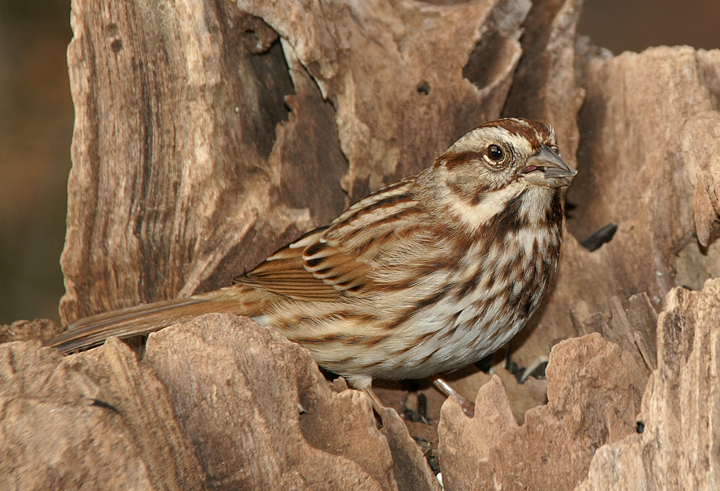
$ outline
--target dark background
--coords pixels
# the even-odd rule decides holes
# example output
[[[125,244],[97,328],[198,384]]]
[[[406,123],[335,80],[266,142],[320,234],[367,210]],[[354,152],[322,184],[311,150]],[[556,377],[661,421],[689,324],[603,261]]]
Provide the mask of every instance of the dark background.
[[[43,317],[58,321],[57,305],[64,290],[59,262],[64,240],[66,203],[66,183],[69,170],[73,116],[66,62],[66,50],[71,38],[69,1],[53,0],[0,0],[0,325],[16,320]],[[708,49],[720,48],[720,5],[717,0],[586,0],[579,28],[580,33],[590,36],[594,43],[618,54],[625,50],[640,51],[652,45],[685,45]]]

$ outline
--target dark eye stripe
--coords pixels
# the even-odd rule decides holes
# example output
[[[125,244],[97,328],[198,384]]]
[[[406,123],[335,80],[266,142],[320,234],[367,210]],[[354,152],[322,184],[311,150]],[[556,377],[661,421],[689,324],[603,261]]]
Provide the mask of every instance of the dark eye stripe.
[[[464,151],[459,153],[447,154],[444,159],[443,159],[447,169],[449,170],[459,165],[463,165],[482,158],[482,156],[480,153],[472,151]]]

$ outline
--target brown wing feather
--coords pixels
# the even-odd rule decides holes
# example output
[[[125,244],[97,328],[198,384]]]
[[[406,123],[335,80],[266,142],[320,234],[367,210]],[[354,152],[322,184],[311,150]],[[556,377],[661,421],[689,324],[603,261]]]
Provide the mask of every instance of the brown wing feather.
[[[417,203],[410,191],[413,181],[404,181],[382,190],[358,202],[341,215],[328,227],[315,230],[273,254],[255,269],[236,279],[236,283],[259,287],[274,293],[300,300],[325,301],[339,301],[352,296],[362,296],[374,283],[372,272],[378,261],[385,251],[388,237],[394,233],[405,233],[416,221],[408,218],[419,211]]]
[[[299,247],[295,244],[307,241],[314,242],[318,241],[325,228],[306,234],[297,241],[279,250],[254,269],[246,274],[235,279],[235,283],[258,287],[274,293],[300,300],[325,301],[338,301],[341,296],[340,292],[306,269],[303,258],[303,247]]]

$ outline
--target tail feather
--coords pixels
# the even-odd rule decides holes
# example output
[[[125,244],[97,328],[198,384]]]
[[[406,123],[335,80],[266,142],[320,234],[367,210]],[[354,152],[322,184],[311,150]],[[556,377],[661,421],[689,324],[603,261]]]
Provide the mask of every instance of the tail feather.
[[[67,330],[58,336],[47,342],[45,346],[54,347],[65,353],[100,345],[109,337],[113,336],[123,339],[148,334],[169,326],[175,323],[187,321],[197,316],[208,313],[232,313],[238,315],[256,315],[254,305],[248,304],[246,296],[248,290],[238,286],[235,286],[189,297],[169,300],[107,312],[80,319],[68,325]]]

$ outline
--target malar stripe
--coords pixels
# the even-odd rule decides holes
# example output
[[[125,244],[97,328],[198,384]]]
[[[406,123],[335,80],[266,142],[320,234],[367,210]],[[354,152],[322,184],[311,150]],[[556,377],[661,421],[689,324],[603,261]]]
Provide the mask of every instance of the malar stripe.
[[[509,232],[514,232],[530,225],[528,217],[521,213],[521,209],[528,190],[526,189],[510,200],[504,209],[494,217],[487,227],[503,232],[497,234],[497,237],[504,237]]]

